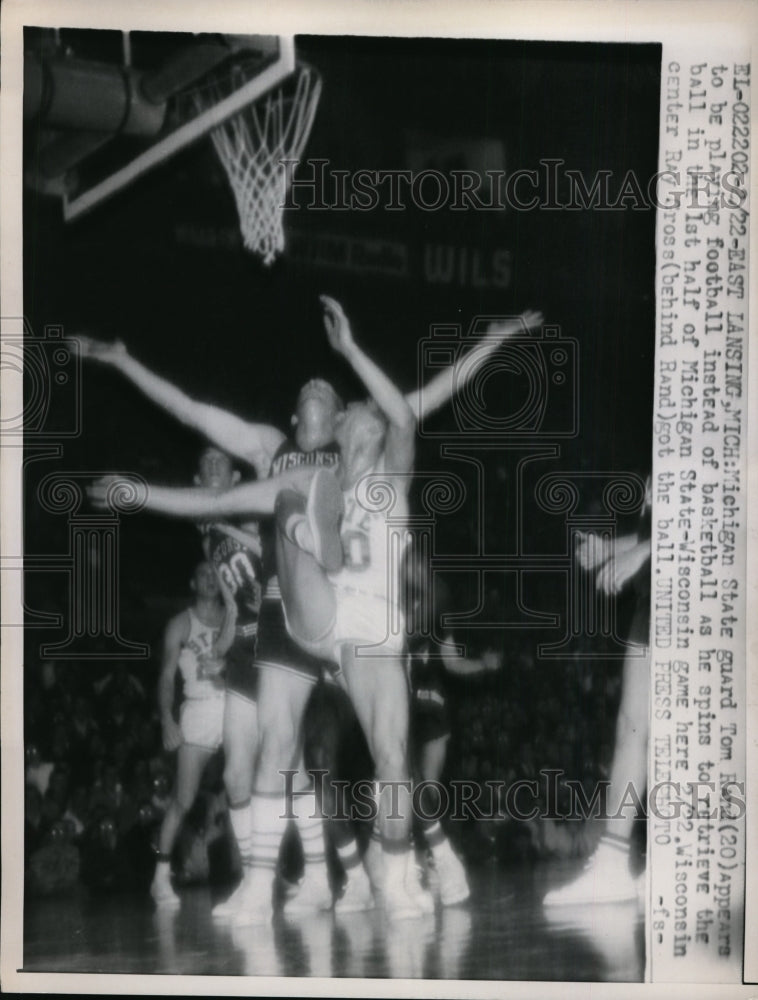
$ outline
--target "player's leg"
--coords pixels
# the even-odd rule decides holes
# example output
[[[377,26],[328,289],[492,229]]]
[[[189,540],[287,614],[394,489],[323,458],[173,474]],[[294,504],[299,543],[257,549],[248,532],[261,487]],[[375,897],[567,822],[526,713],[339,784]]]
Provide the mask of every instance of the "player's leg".
[[[600,842],[582,874],[574,881],[547,894],[544,900],[545,906],[572,905],[630,900],[638,896],[638,886],[630,871],[630,848],[635,816],[634,801],[644,801],[647,773],[649,658],[636,655],[625,658],[622,677],[622,691],[617,720],[608,794],[608,817]]]
[[[431,899],[419,889],[415,864],[410,845],[411,797],[407,746],[409,705],[406,677],[399,656],[357,656],[354,644],[343,643],[341,664],[348,691],[364,731],[374,760],[378,794],[378,828],[381,835],[385,870],[385,901],[388,909],[395,918],[417,916],[430,908]]]
[[[347,814],[348,805],[344,788],[339,792],[333,782],[338,778],[340,749],[344,740],[349,738],[356,724],[355,715],[344,688],[333,682],[322,682],[316,688],[306,710],[304,729],[305,759],[307,767],[318,774],[315,782],[319,812],[324,821],[324,828],[335,848],[344,872],[345,879],[341,896],[335,901],[335,911],[343,913],[354,912],[371,908],[373,904],[371,885],[364,869],[354,827]]]
[[[324,834],[324,823],[313,777],[306,771],[302,748],[302,731],[300,737],[300,752],[298,757],[297,772],[293,777],[292,788],[291,810],[302,847],[304,862],[304,874],[296,894],[285,901],[284,912],[291,916],[330,910],[334,901],[328,875]]]
[[[170,867],[171,855],[179,829],[184,818],[193,804],[199,789],[203,771],[214,750],[201,746],[186,744],[180,746],[177,752],[177,771],[174,792],[160,829],[158,844],[158,859],[150,893],[158,905],[177,905],[179,900],[170,883]]]
[[[299,762],[299,732],[303,714],[313,684],[308,679],[292,671],[263,666],[260,670],[258,701],[259,747],[251,801],[251,846],[250,865],[243,904],[235,916],[239,923],[254,923],[270,920],[272,913],[272,894],[280,847],[287,823],[288,808],[286,799],[287,787],[285,772],[294,770]]]
[[[322,471],[314,478],[308,498],[292,490],[283,490],[277,498],[275,511],[277,528],[276,539],[277,572],[291,633],[300,641],[311,643],[322,641],[328,634],[334,622],[336,611],[334,591],[322,562],[317,561],[316,555],[340,546],[338,527],[342,503],[342,495],[332,474]],[[325,523],[318,524],[318,514],[325,511]],[[332,552],[328,559],[338,568],[336,557]]]
[[[440,899],[443,905],[454,905],[467,899],[470,893],[465,870],[445,834],[438,816],[439,800],[436,788],[443,774],[450,736],[449,731],[425,740],[418,746],[416,770],[423,785],[419,803],[424,840],[431,851],[439,884]]]
[[[224,783],[229,803],[230,820],[239,853],[243,877],[239,887],[229,898],[214,908],[214,916],[224,916],[232,914],[240,904],[247,873],[250,867],[252,850],[251,801],[254,771],[259,739],[257,701],[235,689],[227,688],[223,741],[225,759]]]

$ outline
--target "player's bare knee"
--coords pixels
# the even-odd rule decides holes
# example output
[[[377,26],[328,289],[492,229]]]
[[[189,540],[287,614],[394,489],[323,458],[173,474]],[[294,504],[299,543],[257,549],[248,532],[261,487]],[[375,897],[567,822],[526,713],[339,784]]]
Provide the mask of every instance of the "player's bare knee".
[[[259,768],[270,773],[274,771],[291,767],[295,750],[296,738],[296,732],[294,726],[289,720],[267,728],[262,735],[259,763]]]
[[[176,795],[174,802],[174,810],[180,819],[184,818],[191,808],[194,802],[195,795],[190,796],[188,792],[181,792]]]
[[[376,773],[378,777],[391,780],[404,777],[407,769],[405,747],[401,745],[378,747],[375,758]]]

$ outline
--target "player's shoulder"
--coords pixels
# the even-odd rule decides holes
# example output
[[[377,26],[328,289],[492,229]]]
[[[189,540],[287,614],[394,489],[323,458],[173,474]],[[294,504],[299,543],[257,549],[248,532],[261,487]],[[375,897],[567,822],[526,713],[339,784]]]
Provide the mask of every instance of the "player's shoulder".
[[[166,625],[165,634],[167,640],[180,643],[185,641],[190,634],[193,620],[192,610],[188,607],[179,612],[170,619]]]

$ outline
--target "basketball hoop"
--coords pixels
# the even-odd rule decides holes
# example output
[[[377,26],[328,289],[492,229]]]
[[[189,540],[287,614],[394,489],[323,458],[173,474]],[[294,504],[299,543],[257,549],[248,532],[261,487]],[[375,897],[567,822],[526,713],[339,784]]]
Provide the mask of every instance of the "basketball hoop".
[[[290,80],[213,129],[210,133],[218,158],[223,166],[235,197],[244,247],[262,257],[264,265],[270,265],[284,248],[283,207],[287,191],[287,170],[281,161],[298,159],[310,134],[321,92],[321,78],[314,69],[302,64]],[[222,84],[214,83],[193,94],[197,108],[204,109],[212,102],[220,102],[224,96]],[[245,72],[237,64],[231,73]]]

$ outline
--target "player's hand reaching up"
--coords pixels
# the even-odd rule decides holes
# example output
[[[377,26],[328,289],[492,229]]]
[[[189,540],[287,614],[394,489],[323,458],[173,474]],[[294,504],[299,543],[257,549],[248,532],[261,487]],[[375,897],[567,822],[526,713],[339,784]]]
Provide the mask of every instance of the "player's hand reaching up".
[[[108,364],[115,365],[128,356],[128,351],[123,341],[117,340],[110,342],[102,341],[91,337],[85,334],[78,334],[76,339],[80,342],[80,357]]]
[[[322,294],[319,298],[324,310],[323,316],[325,328],[330,345],[334,350],[345,355],[354,344],[350,323],[341,306],[335,299]]]
[[[99,510],[112,510],[120,512],[130,512],[143,507],[147,499],[147,485],[140,477],[124,475],[110,474],[93,481],[86,489],[87,496],[92,506]]]
[[[162,734],[163,746],[166,751],[175,751],[182,743],[182,734],[179,726],[172,717],[162,719]]]

